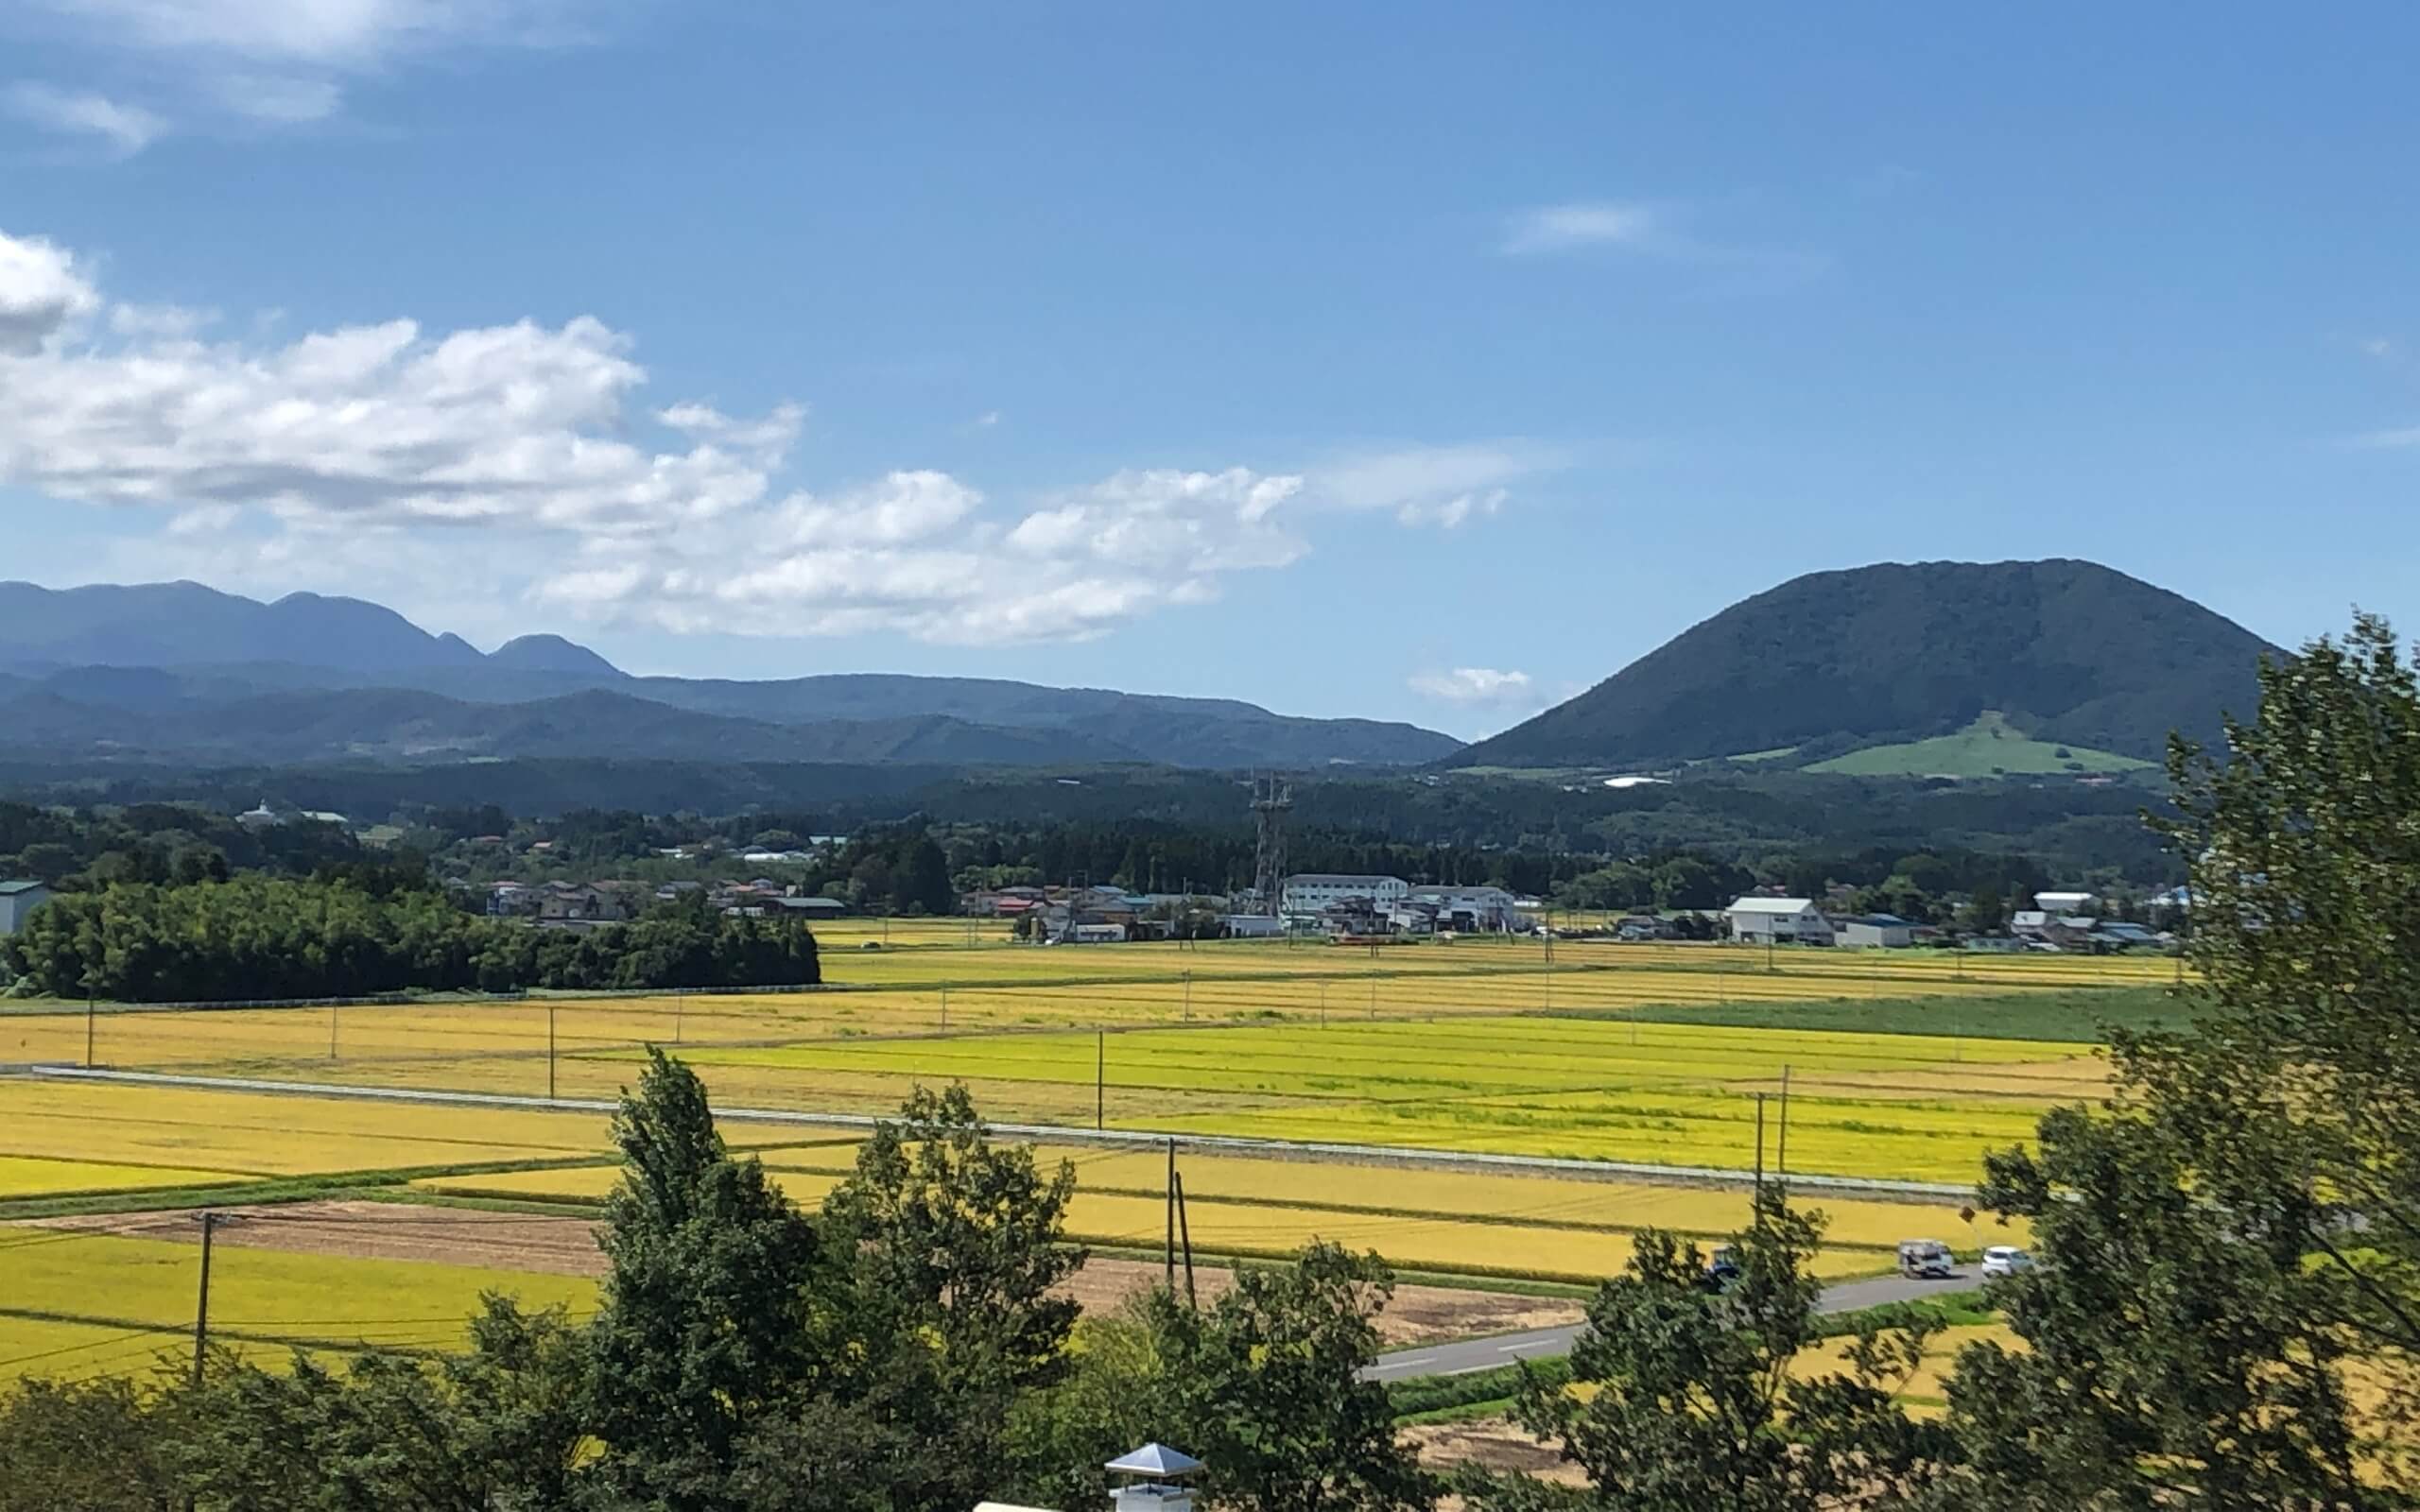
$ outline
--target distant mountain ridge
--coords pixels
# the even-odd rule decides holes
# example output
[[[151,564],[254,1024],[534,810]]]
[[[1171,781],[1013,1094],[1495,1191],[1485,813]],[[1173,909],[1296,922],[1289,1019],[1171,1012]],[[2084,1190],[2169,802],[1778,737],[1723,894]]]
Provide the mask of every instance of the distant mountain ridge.
[[[1000,679],[849,674],[759,681],[629,676],[590,649],[555,635],[525,635],[486,655],[453,634],[431,634],[392,610],[366,601],[299,593],[268,604],[187,582],[55,590],[0,582],[0,752],[297,762],[362,757],[422,762],[573,753],[672,760],[907,762],[987,765],[1129,761],[1201,767],[1423,765],[1451,754],[1459,741],[1406,723],[1286,716],[1240,701],[1057,688]]]
[[[2186,597],[2086,560],[1893,563],[1804,576],[1749,598],[1695,626],[1580,696],[1453,756],[1447,765],[1537,766],[1642,765],[1792,750],[1797,764],[1855,749],[1953,734],[1995,710],[2010,727],[2040,739],[2156,761],[2172,729],[2204,740],[2216,736],[2222,711],[2248,716],[2256,707],[2256,663],[2274,646]]]

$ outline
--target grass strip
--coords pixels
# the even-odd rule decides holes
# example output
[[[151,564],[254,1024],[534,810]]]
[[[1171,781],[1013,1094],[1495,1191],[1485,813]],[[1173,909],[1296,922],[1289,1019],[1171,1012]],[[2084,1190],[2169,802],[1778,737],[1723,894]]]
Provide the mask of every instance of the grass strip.
[[[1982,1040],[2100,1042],[2110,1028],[2179,1027],[2198,1012],[2198,997],[2161,986],[2122,987],[2017,990],[1984,996],[1925,996],[1919,989],[1904,997],[1722,1005],[1548,1009],[1523,1015],[1561,1019],[1904,1035]]]

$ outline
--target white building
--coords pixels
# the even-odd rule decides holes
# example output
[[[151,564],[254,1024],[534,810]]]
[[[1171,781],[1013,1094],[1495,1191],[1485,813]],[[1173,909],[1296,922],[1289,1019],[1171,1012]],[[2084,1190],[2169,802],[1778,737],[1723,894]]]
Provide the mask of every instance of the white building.
[[[1497,933],[1528,930],[1529,917],[1519,909],[1517,896],[1505,889],[1491,885],[1464,886],[1439,886],[1413,887],[1407,896],[1409,902],[1434,906],[1436,929],[1462,932]]]
[[[1809,899],[1745,896],[1737,900],[1725,912],[1735,938],[1757,943],[1781,942],[1824,945],[1832,944],[1835,933],[1825,917]]]
[[[2043,891],[2032,895],[2036,910],[2052,915],[2089,915],[2096,911],[2097,895],[2087,891]]]
[[[0,936],[11,935],[17,931],[30,913],[51,898],[51,890],[40,882],[28,880],[0,881]]]
[[[1288,876],[1282,884],[1280,911],[1287,916],[1316,916],[1333,905],[1354,900],[1367,901],[1376,912],[1386,913],[1409,895],[1409,885],[1398,877],[1372,875],[1306,873]]]

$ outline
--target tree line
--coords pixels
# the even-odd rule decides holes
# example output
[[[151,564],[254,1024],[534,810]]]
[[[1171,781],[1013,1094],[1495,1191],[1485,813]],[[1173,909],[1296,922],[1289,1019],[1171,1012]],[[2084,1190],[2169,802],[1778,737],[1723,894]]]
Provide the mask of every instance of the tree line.
[[[0,970],[20,995],[89,996],[122,1002],[199,1002],[361,996],[407,990],[515,991],[533,988],[581,989],[810,985],[821,981],[816,941],[804,925],[785,919],[722,916],[693,901],[659,905],[635,920],[576,931],[543,929],[462,912],[442,891],[371,867],[355,873],[298,880],[254,873],[189,884],[123,883],[59,896],[34,911],[13,935],[0,938]]]

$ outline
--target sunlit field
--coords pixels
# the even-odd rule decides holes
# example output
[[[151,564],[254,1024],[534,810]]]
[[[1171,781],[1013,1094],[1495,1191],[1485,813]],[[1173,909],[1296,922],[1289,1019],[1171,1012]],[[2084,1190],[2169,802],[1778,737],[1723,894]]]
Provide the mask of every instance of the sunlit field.
[[[633,1079],[644,1046],[671,1047],[699,1067],[724,1108],[861,1114],[888,1113],[915,1087],[965,1082],[988,1116],[1005,1122],[1746,1169],[1755,1162],[1756,1093],[1766,1093],[1770,1160],[1807,1174],[1948,1182],[1971,1180],[1984,1149],[2022,1142],[2046,1107],[2097,1095],[2103,1074],[2089,1047],[2027,1024],[2027,1007],[2094,987],[2157,986],[2175,974],[2168,960],[1781,951],[1690,946],[1557,946],[1551,967],[1537,941],[1472,941],[1358,950],[1306,943],[1052,947],[934,943],[852,952],[827,940],[827,989],[299,1007],[12,1012],[0,1016],[0,1057],[144,1071],[543,1098],[609,1099]],[[1871,1005],[1903,1030],[1938,1022],[1956,1032],[1877,1033],[1791,1024],[1837,1021]],[[484,1157],[439,1143],[379,1165],[449,1166]],[[145,1155],[199,1171],[268,1171],[255,1160]],[[498,1138],[489,1160],[554,1156]],[[96,1160],[72,1149],[24,1154]]]
[[[580,1278],[450,1264],[307,1254],[226,1245],[215,1246],[212,1273],[212,1338],[247,1357],[273,1363],[300,1346],[341,1351],[370,1346],[438,1349],[458,1347],[484,1291],[515,1295],[527,1309],[561,1304],[579,1317],[594,1313],[596,1284]],[[41,1229],[0,1229],[0,1382],[26,1374],[69,1378],[147,1371],[164,1353],[189,1359],[199,1280],[199,1246],[189,1241],[77,1234]],[[194,1228],[190,1215],[170,1213],[156,1224]]]

